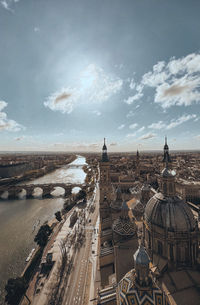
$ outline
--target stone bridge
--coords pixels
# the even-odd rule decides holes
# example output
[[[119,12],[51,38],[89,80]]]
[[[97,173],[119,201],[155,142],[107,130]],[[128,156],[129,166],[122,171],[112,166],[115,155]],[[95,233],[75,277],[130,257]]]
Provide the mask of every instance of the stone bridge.
[[[12,185],[0,187],[0,198],[7,190],[8,194],[8,199],[18,199],[20,194],[24,189],[26,193],[26,198],[34,198],[34,190],[39,187],[42,191],[42,197],[45,198],[50,198],[54,196],[51,193],[56,189],[54,188],[59,187],[65,190],[63,196],[66,197],[71,195],[72,193],[72,189],[75,187],[79,187],[83,189],[85,188],[85,184],[78,184],[54,183],[50,183],[46,184],[32,184],[16,185]]]

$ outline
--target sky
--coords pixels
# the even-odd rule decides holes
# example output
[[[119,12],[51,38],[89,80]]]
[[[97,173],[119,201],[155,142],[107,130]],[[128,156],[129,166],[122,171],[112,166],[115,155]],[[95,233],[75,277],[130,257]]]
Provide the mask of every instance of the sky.
[[[100,151],[105,136],[109,151],[129,151],[162,149],[166,135],[171,150],[200,149],[200,7],[200,0],[50,0],[0,0],[0,150],[9,151]]]

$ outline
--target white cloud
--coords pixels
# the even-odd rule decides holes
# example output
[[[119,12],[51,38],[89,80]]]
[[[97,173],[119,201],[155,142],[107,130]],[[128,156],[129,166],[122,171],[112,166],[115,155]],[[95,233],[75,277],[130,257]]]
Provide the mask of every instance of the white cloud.
[[[166,127],[166,124],[162,121],[160,121],[156,123],[152,123],[152,124],[148,126],[148,128],[155,129],[161,129]]]
[[[144,86],[143,84],[136,84],[135,82],[134,86],[132,83],[132,89],[135,88],[136,92],[136,94],[132,96],[130,96],[126,99],[123,101],[129,105],[140,99],[142,96],[143,98],[143,91],[142,93]]]
[[[122,130],[125,126],[125,124],[121,124],[118,128],[120,130]]]
[[[125,136],[127,137],[135,137],[137,134],[138,133],[142,132],[145,128],[145,126],[143,126],[137,130],[133,133],[130,133]],[[134,129],[139,125],[136,123],[129,126],[130,129]]]
[[[91,112],[98,116],[102,115],[101,114],[101,112],[97,110],[95,110]]]
[[[0,3],[1,6],[5,9],[13,13],[14,11],[12,8],[13,4],[17,3],[21,0],[1,0]]]
[[[25,137],[26,136],[22,136],[14,138],[15,141],[20,141],[24,139]]]
[[[8,1],[4,0],[3,0],[0,2],[2,7],[7,10],[12,11],[9,5]]]
[[[200,54],[193,53],[179,59],[171,58],[168,63],[162,61],[153,66],[152,70],[144,74],[140,83],[138,86],[141,86],[140,89],[136,87],[138,94],[138,98],[142,97],[144,87],[151,87],[155,89],[155,94],[154,101],[164,108],[168,108],[175,105],[180,106],[188,106],[192,104],[200,102]],[[137,96],[136,94],[134,101],[136,100]]]
[[[135,81],[133,80],[135,79],[131,79],[130,82],[129,86],[131,90],[132,88],[132,90],[135,89],[136,85]]]
[[[130,96],[126,99],[123,101],[129,105],[133,103],[134,101],[138,100],[137,94],[133,96]]]
[[[200,74],[199,77],[195,77],[187,75],[186,75],[181,78],[177,79],[174,78],[172,83],[170,82],[165,82],[161,84],[156,88],[155,101],[155,102],[160,104],[164,108],[168,108],[174,105],[181,106],[183,105],[188,106],[195,102],[198,103],[200,100],[200,91],[198,91],[198,89],[200,85]]]
[[[52,110],[56,111],[60,111],[63,113],[71,113],[75,108],[81,104],[101,103],[106,101],[115,94],[121,90],[123,83],[121,79],[107,74],[99,67],[91,63],[85,70],[80,73],[80,77],[76,87],[73,88],[69,87],[64,88],[48,97],[44,104],[44,105]]]
[[[44,103],[44,105],[54,111],[59,111],[63,113],[68,113],[68,114],[72,112],[80,97],[80,93],[78,90],[70,88],[63,88],[58,92],[56,92],[50,96],[48,98]]]
[[[2,112],[3,109],[7,107],[7,103],[4,101],[0,101],[0,131],[4,131],[2,130],[9,131],[13,131],[15,132],[25,128],[23,126],[19,124],[15,121],[7,118],[7,114],[4,112]]]
[[[134,116],[136,114],[131,110],[127,113],[126,117],[129,118]]]
[[[156,134],[150,133],[148,133],[144,135],[139,138],[141,140],[146,140],[150,139],[155,138]]]
[[[144,126],[140,128],[139,128],[137,132],[142,132],[145,128],[145,126]]]
[[[196,114],[192,114],[190,115],[182,115],[182,116],[175,119],[172,119],[170,122],[166,123],[162,121],[159,121],[148,126],[148,128],[153,129],[164,129],[168,130],[176,127],[190,120],[194,119],[195,122],[197,117]]]
[[[192,119],[195,119],[196,117],[196,115],[194,114],[190,115],[184,115],[175,120],[172,120],[169,125],[167,125],[166,129],[171,129],[184,123]]]
[[[128,127],[131,129],[134,129],[139,125],[136,123],[132,124]]]
[[[125,136],[127,137],[135,137],[136,136],[136,132],[134,133],[130,133]]]
[[[40,32],[40,28],[38,27],[34,27],[34,32]]]

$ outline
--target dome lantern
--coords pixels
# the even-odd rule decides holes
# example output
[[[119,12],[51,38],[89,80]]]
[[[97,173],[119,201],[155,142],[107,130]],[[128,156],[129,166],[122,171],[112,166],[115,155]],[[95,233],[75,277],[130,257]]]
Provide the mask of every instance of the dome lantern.
[[[139,285],[140,284],[142,286],[147,286],[149,285],[150,277],[150,271],[149,267],[150,259],[148,255],[144,246],[143,237],[140,245],[138,249],[135,253],[133,257],[134,257],[134,261],[136,273],[136,279]]]

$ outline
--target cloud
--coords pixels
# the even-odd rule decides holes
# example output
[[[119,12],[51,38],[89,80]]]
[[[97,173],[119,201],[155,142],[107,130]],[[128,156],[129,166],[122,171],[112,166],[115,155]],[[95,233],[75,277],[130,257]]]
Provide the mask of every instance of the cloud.
[[[126,117],[129,118],[134,116],[136,114],[131,110],[127,113]]]
[[[4,112],[2,112],[3,109],[7,107],[7,103],[4,101],[0,101],[0,131],[11,131],[15,132],[25,128],[23,126],[19,124],[15,121],[7,118],[7,114]]]
[[[109,146],[115,146],[119,145],[115,142],[111,143],[110,142]]]
[[[146,128],[143,126],[137,130],[133,133],[130,133],[125,136],[127,137],[134,137],[138,134],[137,133],[143,132],[142,131]],[[134,129],[139,125],[136,123],[131,125],[130,124],[129,128]],[[132,126],[134,127],[131,127]]]
[[[153,123],[147,127],[153,129],[159,129],[157,130],[164,128],[166,128],[166,124],[162,121],[157,121],[159,122]]]
[[[132,88],[132,90],[135,89],[136,85],[135,81],[133,80],[135,79],[131,79],[130,82],[129,86],[131,90]]]
[[[172,120],[169,125],[167,125],[166,129],[171,129],[180,125],[192,119],[196,118],[196,114],[191,114],[193,115],[184,115],[175,120]]]
[[[0,3],[3,8],[9,11],[13,11],[12,10],[10,7],[9,2],[11,1],[2,0]]]
[[[157,130],[164,129],[169,130],[178,126],[190,120],[194,119],[195,122],[197,117],[197,115],[196,114],[192,114],[190,115],[182,115],[182,116],[175,119],[172,119],[170,122],[166,123],[162,121],[159,121],[148,126],[148,128],[153,129],[159,129]]]
[[[137,84],[133,82],[135,81],[132,79],[130,83],[130,87],[131,89],[135,89],[136,90],[136,94],[132,96],[130,96],[126,99],[123,101],[129,105],[133,103],[143,97],[143,91],[142,93],[144,86],[141,82],[141,84]]]
[[[118,130],[122,130],[125,126],[125,124],[121,124],[118,128]]]
[[[20,136],[22,137],[17,137],[13,139],[16,141],[20,141],[24,139],[26,137],[24,136]]]
[[[97,110],[93,110],[92,113],[96,114],[94,115],[100,116],[101,114],[101,112]]]
[[[34,27],[34,32],[40,32],[40,28],[38,27]]]
[[[125,136],[127,137],[135,137],[136,136],[136,132],[132,133],[130,133]]]
[[[0,3],[0,4],[4,9],[13,13],[14,11],[12,8],[13,4],[17,3],[21,0],[1,0]]]
[[[180,106],[185,105],[183,106],[188,106],[192,104],[193,103],[198,103],[200,100],[200,93],[199,89],[200,85],[200,74],[199,77],[186,75],[178,79],[173,79],[172,83],[170,82],[165,82],[161,84],[156,88],[155,101],[155,102],[160,104],[163,108],[168,108],[175,105]]]
[[[141,140],[146,140],[150,139],[155,138],[156,134],[150,133],[148,133],[144,135],[139,138]]]
[[[200,102],[200,53],[193,53],[184,57],[176,59],[177,58],[173,57],[167,62],[161,61],[154,65],[151,71],[144,74],[139,84],[135,86],[138,93],[132,99],[125,101],[130,104],[134,101],[141,98],[144,92],[144,88],[149,87],[155,89],[154,102],[159,104],[163,109],[171,107],[175,105],[180,106],[188,106]]]
[[[137,132],[142,132],[145,128],[145,126],[144,126],[140,128],[139,128]]]
[[[133,103],[140,98],[137,96],[140,94],[137,94],[133,96],[130,96],[126,99],[123,101],[129,105]]]
[[[77,107],[82,104],[92,104],[101,103],[106,101],[121,90],[123,83],[122,79],[116,77],[111,75],[106,74],[101,68],[93,64],[91,64],[84,70],[80,73],[79,78],[77,82],[77,86],[72,88],[70,87],[65,87],[49,96],[44,103],[44,105],[54,111],[59,111],[63,113],[70,113]]]
[[[59,91],[61,92],[56,92],[50,96],[48,98],[44,103],[44,105],[54,111],[59,111],[63,113],[68,113],[68,114],[72,112],[74,108],[74,106],[77,102],[80,97],[80,93],[78,90],[70,88],[63,88]]]
[[[134,129],[139,125],[136,123],[129,125],[130,130],[131,129]]]

